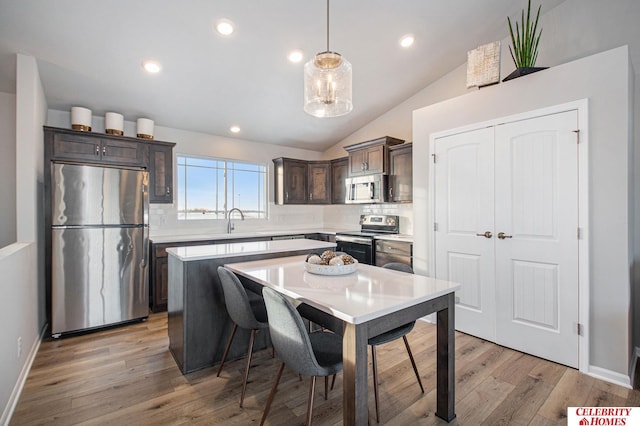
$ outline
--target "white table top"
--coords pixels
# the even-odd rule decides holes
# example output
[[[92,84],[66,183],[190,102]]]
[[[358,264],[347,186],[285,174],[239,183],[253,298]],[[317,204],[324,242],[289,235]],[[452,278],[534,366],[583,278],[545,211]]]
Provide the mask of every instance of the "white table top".
[[[260,241],[214,244],[208,245],[177,247],[165,249],[168,254],[176,257],[182,261],[192,261],[221,258],[227,258],[257,254],[278,253],[299,250],[306,250],[310,252],[321,252],[328,249],[335,249],[337,243],[319,241],[306,239],[294,239],[292,240]]]
[[[356,273],[340,276],[328,276],[316,275],[306,272],[304,266],[305,256],[287,257],[229,264],[225,266],[237,273],[278,291],[301,302],[307,303],[344,321],[354,324],[359,324],[450,293],[460,288],[459,284],[418,275],[400,272],[369,265],[359,264]]]

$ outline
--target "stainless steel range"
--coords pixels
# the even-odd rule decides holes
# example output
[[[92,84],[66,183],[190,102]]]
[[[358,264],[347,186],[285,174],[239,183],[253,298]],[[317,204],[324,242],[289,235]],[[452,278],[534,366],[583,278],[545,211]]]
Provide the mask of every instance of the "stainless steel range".
[[[360,221],[361,229],[358,231],[348,231],[336,233],[336,238],[337,250],[345,252],[357,259],[359,263],[370,264],[374,264],[375,237],[384,234],[399,234],[399,216],[393,215],[360,215]]]

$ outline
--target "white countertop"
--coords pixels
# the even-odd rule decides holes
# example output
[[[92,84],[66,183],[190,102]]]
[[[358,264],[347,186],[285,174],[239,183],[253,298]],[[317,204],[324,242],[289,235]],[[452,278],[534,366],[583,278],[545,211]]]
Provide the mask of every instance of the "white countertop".
[[[221,258],[229,258],[257,254],[261,254],[286,252],[298,250],[306,250],[310,252],[321,252],[328,249],[335,249],[336,245],[335,243],[304,239],[294,239],[290,240],[261,241],[226,243],[207,245],[178,247],[165,249],[170,256],[174,256],[183,261],[192,261]]]
[[[235,272],[261,284],[272,288],[300,302],[306,303],[352,324],[359,324],[447,294],[460,289],[460,284],[359,263],[357,271],[351,274],[339,276],[314,275],[304,270],[305,256],[293,256],[238,263],[232,263],[225,265]]]
[[[242,238],[250,238],[274,236],[297,235],[317,233],[330,234],[335,235],[336,232],[346,231],[343,229],[323,228],[321,229],[313,229],[276,230],[268,231],[245,232],[219,233],[182,234],[160,235],[151,235],[150,239],[153,243],[160,244],[179,242],[211,240],[220,240]]]

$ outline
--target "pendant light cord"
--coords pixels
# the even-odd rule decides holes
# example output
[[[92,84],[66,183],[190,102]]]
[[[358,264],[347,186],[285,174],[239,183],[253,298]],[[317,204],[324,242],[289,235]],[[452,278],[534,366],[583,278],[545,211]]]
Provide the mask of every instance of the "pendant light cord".
[[[329,0],[327,0],[327,47],[326,51],[328,52],[330,51],[329,48]]]

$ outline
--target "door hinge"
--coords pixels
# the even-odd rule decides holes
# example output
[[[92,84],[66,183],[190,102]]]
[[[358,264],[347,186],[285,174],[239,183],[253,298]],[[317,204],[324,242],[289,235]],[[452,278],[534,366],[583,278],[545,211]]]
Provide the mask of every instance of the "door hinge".
[[[577,323],[577,334],[580,336],[582,336],[583,331],[583,327],[581,323]]]
[[[576,135],[576,144],[579,144],[580,142],[580,131],[578,128],[577,130],[573,130],[573,131]]]
[[[435,221],[433,225],[433,230],[436,231],[438,231],[438,225]]]
[[[430,154],[432,155],[433,162],[435,165],[436,161],[436,154]]]
[[[577,239],[580,240],[581,238],[581,230],[579,226],[577,229]]]

